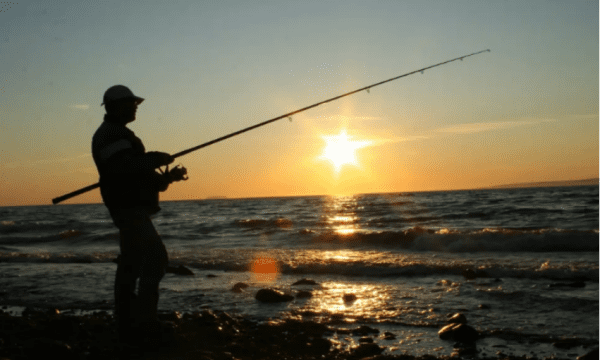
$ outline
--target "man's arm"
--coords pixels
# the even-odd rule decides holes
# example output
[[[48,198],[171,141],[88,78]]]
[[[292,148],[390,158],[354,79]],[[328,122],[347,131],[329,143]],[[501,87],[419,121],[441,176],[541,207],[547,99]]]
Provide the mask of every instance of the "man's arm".
[[[140,153],[135,151],[129,140],[125,139],[121,139],[102,148],[99,152],[98,156],[106,172],[112,173],[131,174],[136,174],[148,173],[161,166],[167,165],[173,162],[174,158],[167,153],[157,152]]]

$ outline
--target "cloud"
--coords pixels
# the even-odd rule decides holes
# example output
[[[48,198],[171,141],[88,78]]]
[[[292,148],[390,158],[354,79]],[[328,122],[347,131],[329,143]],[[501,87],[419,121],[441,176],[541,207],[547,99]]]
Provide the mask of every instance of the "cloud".
[[[434,130],[442,133],[465,134],[469,134],[486,131],[501,130],[513,128],[528,125],[532,125],[547,122],[554,122],[554,119],[540,119],[526,118],[522,121],[500,122],[481,123],[459,124]]]
[[[82,110],[87,110],[89,107],[89,105],[85,104],[76,104],[74,105],[70,105],[69,107],[73,109]]]

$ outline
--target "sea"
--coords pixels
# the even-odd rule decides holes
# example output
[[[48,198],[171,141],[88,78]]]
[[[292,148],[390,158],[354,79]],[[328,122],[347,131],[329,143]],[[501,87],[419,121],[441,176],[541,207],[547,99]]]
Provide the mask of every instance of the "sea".
[[[487,355],[502,354],[570,357],[583,354],[599,342],[599,186],[554,187],[482,190],[233,199],[211,199],[161,202],[162,210],[152,219],[168,251],[171,267],[185,266],[195,275],[166,274],[160,285],[159,311],[189,313],[210,309],[261,321],[293,319],[320,322],[337,329],[365,325],[395,334],[395,340],[375,339],[391,354],[450,355],[454,343],[440,339],[437,333],[451,314],[462,313],[482,337],[477,344]],[[81,314],[101,310],[111,313],[119,234],[103,204],[35,206],[0,207],[0,309],[17,314],[26,307],[58,308],[65,313]],[[255,294],[261,288],[273,288],[295,296],[301,291],[310,292],[310,297],[298,297],[288,302],[272,304],[256,301]],[[349,347],[358,343],[357,336],[332,334],[338,344]],[[317,285],[291,285],[301,279],[312,279]],[[240,291],[231,291],[239,282],[249,285]]]

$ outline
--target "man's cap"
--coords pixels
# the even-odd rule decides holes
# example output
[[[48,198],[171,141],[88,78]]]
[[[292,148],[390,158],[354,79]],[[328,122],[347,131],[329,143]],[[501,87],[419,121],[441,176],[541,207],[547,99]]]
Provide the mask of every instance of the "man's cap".
[[[135,100],[138,105],[145,100],[144,99],[134,95],[130,89],[125,86],[121,85],[116,85],[111,87],[105,92],[101,106],[109,102],[122,99],[130,98]]]

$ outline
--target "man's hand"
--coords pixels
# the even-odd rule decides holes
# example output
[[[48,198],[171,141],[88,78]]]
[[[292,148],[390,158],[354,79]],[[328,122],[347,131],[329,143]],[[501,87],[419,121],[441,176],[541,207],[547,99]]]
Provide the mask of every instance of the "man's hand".
[[[155,165],[154,167],[156,168],[170,164],[174,161],[174,159],[170,154],[162,152],[153,151],[151,152],[146,153],[146,156],[150,157],[152,162],[153,161]]]
[[[166,175],[168,178],[170,183],[174,182],[175,181],[187,180],[188,179],[187,174],[187,169],[181,165],[178,165],[169,171],[167,167],[167,170]]]

